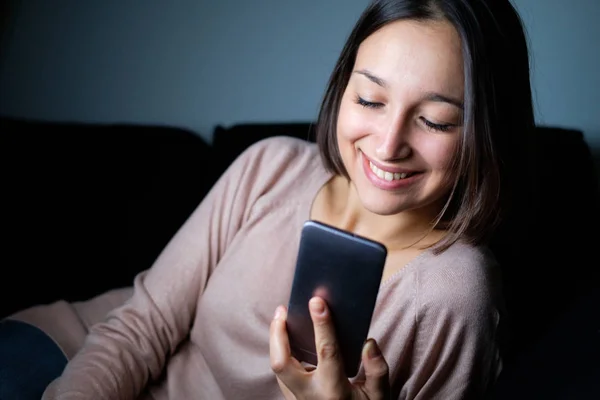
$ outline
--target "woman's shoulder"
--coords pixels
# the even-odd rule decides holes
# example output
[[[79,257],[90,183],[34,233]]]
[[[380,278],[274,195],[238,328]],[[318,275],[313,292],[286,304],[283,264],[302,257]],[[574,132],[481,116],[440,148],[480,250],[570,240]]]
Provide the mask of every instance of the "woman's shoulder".
[[[315,156],[318,156],[318,149],[316,144],[305,140],[289,136],[276,136],[263,139],[258,141],[249,146],[239,157],[243,158],[264,164],[275,166],[279,164],[285,164],[303,162],[312,162]]]
[[[451,245],[444,251],[436,255],[431,256],[438,268],[431,269],[429,270],[435,273],[435,271],[453,274],[467,275],[475,277],[497,268],[498,264],[494,256],[488,247],[483,245],[473,245],[459,240]]]
[[[257,185],[270,189],[276,186],[280,188],[285,187],[290,190],[294,187],[300,187],[304,184],[310,185],[314,182],[319,182],[330,175],[325,169],[316,144],[309,141],[287,136],[277,136],[261,140],[249,146],[237,159],[234,163],[235,167],[240,170]]]
[[[455,243],[441,253],[434,256],[432,252],[422,266],[416,270],[420,304],[421,308],[445,309],[449,311],[459,311],[464,315],[469,313],[473,316],[500,308],[501,288],[501,278],[499,266],[491,251],[486,246],[474,246],[460,241]]]
[[[252,192],[253,203],[258,202],[262,205],[268,204],[267,208],[271,208],[275,205],[285,203],[303,204],[307,201],[311,201],[317,191],[331,175],[325,168],[319,153],[317,145],[309,141],[287,136],[275,136],[257,141],[245,149],[232,164],[229,169],[236,178],[237,184],[242,185]]]

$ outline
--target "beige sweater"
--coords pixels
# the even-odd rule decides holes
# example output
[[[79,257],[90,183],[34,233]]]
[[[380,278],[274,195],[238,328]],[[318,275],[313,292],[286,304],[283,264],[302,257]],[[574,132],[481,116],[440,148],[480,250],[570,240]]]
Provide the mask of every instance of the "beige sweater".
[[[311,204],[318,191],[332,176],[324,170],[315,145],[291,138],[271,138],[255,144],[236,160],[167,246],[152,267],[135,278],[132,298],[120,306],[131,294],[130,289],[117,290],[86,302],[71,304],[60,302],[27,310],[16,316],[34,323],[46,330],[62,347],[71,359],[62,376],[48,387],[43,399],[279,399],[283,398],[269,363],[269,325],[276,307],[288,301],[302,224],[309,218]],[[496,339],[499,320],[495,262],[486,250],[458,243],[437,257],[428,249],[381,285],[369,335],[378,341],[389,364],[393,397],[403,399],[446,399],[477,398],[499,372],[500,360]],[[365,377],[362,366],[357,378]]]

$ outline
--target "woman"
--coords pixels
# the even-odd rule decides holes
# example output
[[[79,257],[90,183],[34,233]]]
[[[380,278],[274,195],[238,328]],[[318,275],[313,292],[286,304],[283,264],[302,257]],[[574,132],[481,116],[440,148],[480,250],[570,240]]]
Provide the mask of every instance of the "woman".
[[[69,308],[73,314],[93,325],[84,341],[66,325],[52,335],[62,347],[77,350],[60,377],[47,387],[44,399],[190,399],[278,398],[449,399],[480,398],[489,390],[501,368],[499,345],[501,299],[497,265],[485,246],[497,223],[510,178],[509,155],[520,148],[519,140],[533,125],[526,44],[519,18],[508,0],[375,0],[367,7],[348,39],[329,82],[318,121],[317,145],[289,138],[268,139],[252,146],[234,162],[148,271],[136,276],[132,297],[97,324],[94,310],[120,296],[117,292]],[[310,303],[319,358],[316,368],[306,369],[290,356],[285,320],[301,227],[306,218],[317,220],[383,242],[389,253],[361,367],[356,377],[343,376],[327,305],[316,297]]]

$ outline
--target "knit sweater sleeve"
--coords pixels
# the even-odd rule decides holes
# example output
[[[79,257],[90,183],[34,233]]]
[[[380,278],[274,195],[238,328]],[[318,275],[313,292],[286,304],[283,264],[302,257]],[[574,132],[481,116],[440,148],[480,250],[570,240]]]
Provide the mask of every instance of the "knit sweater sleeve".
[[[499,371],[501,364],[498,342],[498,332],[500,313],[498,305],[497,271],[496,264],[482,254],[466,253],[457,257],[443,256],[439,258],[437,267],[418,274],[415,323],[416,330],[410,377],[403,384],[400,399],[475,399],[484,398]]]
[[[137,275],[134,281],[134,293],[127,303],[111,312],[105,321],[92,327],[82,348],[68,364],[62,375],[50,384],[44,394],[43,399],[136,399],[150,382],[159,378],[169,358],[188,334],[194,321],[197,303],[221,257],[236,236],[251,210],[251,206],[276,176],[269,172],[275,159],[285,159],[289,147],[281,146],[281,139],[268,139],[249,147],[225,172],[205,198],[167,245],[150,269]]]

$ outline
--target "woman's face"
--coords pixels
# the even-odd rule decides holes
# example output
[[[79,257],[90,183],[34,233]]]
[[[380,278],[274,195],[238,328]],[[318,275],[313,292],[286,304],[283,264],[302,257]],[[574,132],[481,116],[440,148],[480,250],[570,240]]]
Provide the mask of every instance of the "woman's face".
[[[344,165],[364,207],[373,213],[387,215],[428,207],[439,209],[454,180],[450,164],[458,146],[462,123],[462,106],[464,94],[464,73],[460,38],[452,25],[444,21],[419,22],[410,20],[403,20],[388,24],[368,37],[359,47],[353,71],[342,98],[337,123],[337,140]]]

